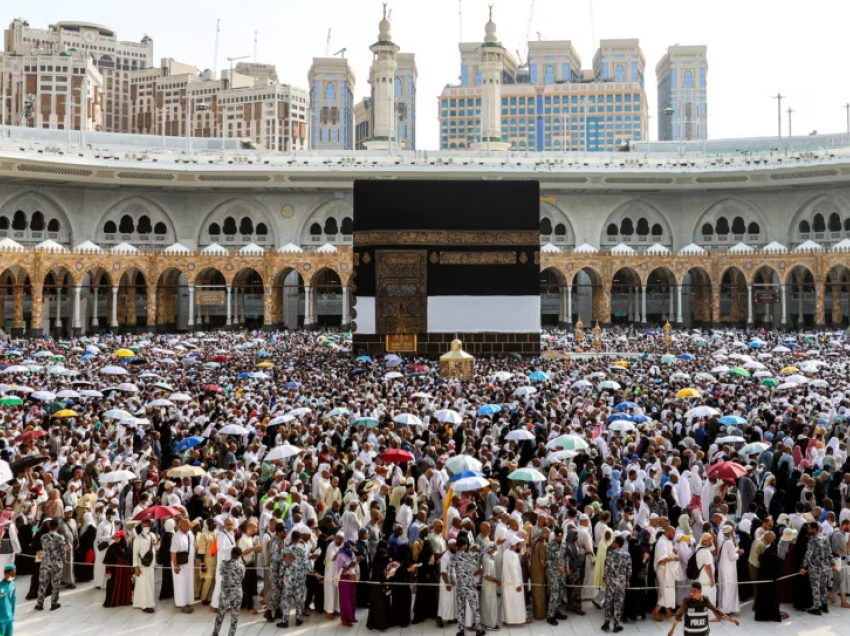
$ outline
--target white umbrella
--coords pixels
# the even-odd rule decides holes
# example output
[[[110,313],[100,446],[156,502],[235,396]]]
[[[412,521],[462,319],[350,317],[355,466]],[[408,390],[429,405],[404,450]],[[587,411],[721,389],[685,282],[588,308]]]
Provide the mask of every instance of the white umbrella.
[[[223,427],[219,430],[219,434],[228,435],[246,435],[249,433],[248,429],[238,425],[234,424],[230,424]]]
[[[289,444],[283,444],[283,445],[272,448],[264,458],[264,461],[272,461],[285,459],[299,454],[303,452],[303,449]]]
[[[717,438],[716,442],[720,444],[731,444],[742,443],[746,441],[744,437],[738,436],[725,436],[723,437]]]
[[[278,416],[269,421],[268,425],[271,426],[288,423],[290,421],[297,419],[296,417],[290,414],[286,414],[281,416]]]
[[[529,431],[524,429],[517,429],[509,432],[505,437],[506,440],[519,441],[534,440],[536,436]]]
[[[572,384],[573,388],[588,388],[592,387],[592,383],[587,380],[579,380]]]
[[[788,390],[800,388],[801,384],[790,382],[784,382],[786,383],[779,384],[776,388],[779,390]]]
[[[384,378],[389,380],[396,379],[404,377],[402,373],[398,372],[390,372],[386,374],[385,373]]]
[[[712,407],[707,406],[703,405],[694,408],[687,411],[685,415],[687,418],[691,418],[698,417],[698,418],[709,417],[720,415],[720,411]]]
[[[458,455],[448,459],[445,465],[448,471],[453,474],[456,474],[467,470],[475,472],[482,472],[483,466],[481,462],[473,457],[466,455]]]
[[[417,392],[411,395],[412,398],[427,399],[431,399],[434,397],[430,394],[425,392]]]
[[[537,389],[532,386],[524,386],[516,389],[512,394],[519,397],[523,397],[527,395],[531,395],[537,393]]]
[[[192,397],[184,393],[178,393],[174,393],[170,395],[169,399],[173,402],[188,402],[192,401]]]
[[[764,370],[759,370],[761,371],[756,371],[753,375],[753,377],[760,378],[771,377],[772,373],[768,371]]]
[[[134,427],[143,426],[147,426],[151,424],[150,420],[146,418],[140,418],[133,417],[129,418],[123,419],[118,422],[120,426],[129,426]]]
[[[138,393],[139,391],[138,387],[132,383],[121,383],[116,387],[122,391],[132,393]]]
[[[700,372],[702,373],[697,373],[694,377],[695,380],[700,381],[717,382],[717,379],[712,375],[708,373]]]
[[[829,384],[827,381],[820,379],[811,382],[810,385],[811,387],[820,388],[825,388],[829,386]]]
[[[106,366],[101,369],[100,373],[104,375],[126,375],[130,373],[125,368],[117,366]]]
[[[743,368],[750,370],[750,369],[761,370],[766,369],[766,365],[760,362],[756,361],[750,361],[743,364]]]
[[[676,373],[671,374],[670,379],[675,380],[686,380],[690,379],[690,378],[689,374],[682,372],[676,372]]]
[[[135,473],[128,470],[119,470],[101,474],[98,480],[101,485],[111,484],[133,479],[137,477]]]
[[[146,407],[168,407],[175,406],[175,403],[170,400],[166,399],[157,399],[146,404]]]
[[[711,369],[711,373],[721,374],[724,373],[728,373],[729,369],[731,368],[726,365],[720,365]]]
[[[513,377],[513,373],[505,371],[498,371],[493,374],[493,378],[499,381],[503,382],[508,380]]]
[[[793,374],[785,378],[785,383],[804,384],[810,381],[805,377],[798,374]]]
[[[56,397],[66,399],[70,398],[71,399],[75,399],[81,397],[80,393],[74,390],[69,389],[65,389],[56,393]],[[35,393],[31,394],[34,398]]]
[[[626,432],[635,430],[635,426],[632,422],[625,420],[617,420],[608,424],[608,429],[612,431],[619,432]]]
[[[463,420],[462,416],[458,412],[451,409],[444,409],[436,411],[435,415],[438,421],[455,425],[460,424]]]
[[[481,490],[489,486],[490,482],[486,478],[475,476],[471,476],[460,479],[450,484],[453,492],[461,493]]]
[[[52,401],[57,397],[78,397],[78,395],[62,395],[62,393],[76,394],[76,392],[70,390],[62,391],[58,394],[55,394],[49,391],[42,390],[40,391],[35,391],[30,394],[30,398],[38,400],[47,402]]]
[[[603,381],[598,384],[598,390],[617,390],[621,389],[621,385],[619,383],[612,381]]]
[[[550,453],[546,458],[546,463],[549,464],[557,462],[561,462],[565,460],[569,460],[575,457],[578,453],[572,450],[559,450]]]
[[[587,442],[580,436],[571,434],[564,434],[549,441],[546,445],[547,448],[552,449],[558,449],[576,451],[586,450],[588,446]]]
[[[418,426],[423,424],[422,420],[417,416],[413,414],[407,413],[403,413],[394,417],[393,420],[396,423],[407,426]]]
[[[10,365],[3,370],[3,373],[9,374],[20,373],[29,373],[30,369],[27,367],[22,365]]]
[[[72,369],[63,369],[59,374],[65,377],[75,377],[79,375],[80,373],[79,371]]]
[[[86,397],[91,397],[102,398],[103,394],[100,391],[87,389],[80,392],[81,396]]]
[[[302,417],[307,414],[312,412],[310,408],[304,407],[299,407],[301,408],[294,409],[289,413],[296,417]]]
[[[14,479],[14,476],[8,463],[4,460],[0,460],[0,483],[6,483]]]

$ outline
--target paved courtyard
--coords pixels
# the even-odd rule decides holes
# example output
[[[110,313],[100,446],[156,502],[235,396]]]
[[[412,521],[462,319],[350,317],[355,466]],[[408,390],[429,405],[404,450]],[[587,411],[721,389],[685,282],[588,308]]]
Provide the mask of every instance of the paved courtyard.
[[[34,601],[22,601],[29,586],[29,576],[18,577],[19,602],[14,636],[209,636],[212,632],[215,614],[198,603],[193,614],[183,614],[174,609],[173,602],[160,602],[154,615],[130,607],[102,608],[104,592],[93,588],[91,584],[84,584],[75,590],[62,590],[59,611],[33,611]],[[784,605],[783,610],[791,614],[791,619],[782,623],[757,623],[752,620],[751,605],[746,604],[741,615],[742,625],[738,628],[729,623],[712,624],[712,634],[735,636],[830,636],[835,635],[850,636],[850,610],[833,609],[828,615],[817,617],[797,612]],[[313,615],[300,627],[295,628],[293,620],[288,630],[279,629],[272,623],[267,623],[260,614],[253,616],[242,613],[237,636],[265,636],[289,634],[293,636],[354,636],[380,633],[367,630],[365,626],[366,610],[358,612],[359,623],[353,628],[342,627],[338,620],[328,621],[323,616]],[[496,632],[506,636],[584,636],[601,633],[602,613],[586,602],[588,613],[585,617],[571,616],[556,627],[537,621],[525,627],[505,629]],[[456,628],[438,629],[432,620],[403,629],[389,629],[384,634],[393,636],[454,636]],[[669,632],[671,622],[657,623],[649,620],[626,625],[623,634],[648,634],[664,636]],[[222,630],[222,636],[227,636],[228,616]],[[682,635],[681,624],[676,633]]]

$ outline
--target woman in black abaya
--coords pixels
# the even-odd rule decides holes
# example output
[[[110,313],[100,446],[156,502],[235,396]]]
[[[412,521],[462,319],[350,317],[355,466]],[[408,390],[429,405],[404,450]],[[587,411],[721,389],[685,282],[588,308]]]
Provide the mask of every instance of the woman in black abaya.
[[[427,619],[437,617],[438,609],[438,589],[436,585],[439,581],[439,564],[435,561],[433,552],[430,543],[422,532],[416,544],[422,544],[414,561],[419,565],[416,572],[416,579],[417,585],[413,611],[413,624],[421,623]]]
[[[802,526],[800,533],[797,538],[793,553],[793,572],[799,572],[803,567],[803,561],[807,552],[810,539],[810,530],[807,523]],[[798,579],[801,583],[794,586],[795,590],[793,604],[794,608],[801,611],[807,611],[812,608],[813,600],[811,589],[807,582],[802,579]]]
[[[388,580],[395,585],[391,585],[390,608],[390,624],[395,627],[406,627],[410,625],[412,595],[409,583],[412,579],[412,575],[408,570],[412,565],[412,553],[409,545],[406,541],[401,543],[396,551],[395,559],[398,563],[398,567],[394,575]]]
[[[782,617],[779,608],[779,584],[777,580],[781,575],[784,562],[779,556],[776,542],[772,542],[761,556],[759,570],[759,579],[767,582],[759,583],[754,607],[755,621],[763,621],[782,622]]]
[[[389,562],[387,541],[381,541],[372,560],[372,584],[368,586],[369,596],[369,609],[366,626],[370,630],[385,631],[389,626],[388,620],[389,606],[389,592],[386,585],[385,570]]]
[[[169,518],[165,523],[164,530],[156,560],[162,569],[162,582],[159,596],[159,600],[167,600],[174,597],[174,593],[171,554],[171,548],[175,525],[174,519]]]

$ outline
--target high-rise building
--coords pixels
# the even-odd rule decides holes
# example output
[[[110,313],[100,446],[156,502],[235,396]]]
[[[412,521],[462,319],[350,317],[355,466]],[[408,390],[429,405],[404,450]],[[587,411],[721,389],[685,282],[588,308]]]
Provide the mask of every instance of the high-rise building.
[[[397,54],[397,65],[394,89],[395,97],[397,128],[397,136],[403,148],[412,150],[416,149],[416,127],[417,111],[416,107],[418,72],[414,53],[402,53]]]
[[[463,43],[460,47],[462,71],[460,85],[446,87],[440,97],[440,149],[445,150],[465,150],[488,146],[482,142],[495,137],[511,149],[522,151],[614,151],[625,145],[646,139],[647,123],[647,105],[643,82],[645,61],[637,40],[603,40],[594,58],[594,70],[581,70],[581,58],[570,41],[537,41],[528,43],[528,65],[517,70],[514,58],[495,42],[495,24],[491,38],[483,44]],[[510,77],[511,83],[487,84],[485,68],[489,70],[491,79],[499,75],[498,69],[485,66],[484,62],[490,50],[502,52],[501,78]],[[500,108],[487,110],[493,90],[498,88]],[[489,121],[500,126],[497,133]]]
[[[355,150],[366,150],[365,142],[370,140],[372,135],[372,114],[371,97],[366,97],[355,105]]]
[[[657,103],[658,138],[663,141],[698,140],[707,138],[707,74],[708,70],[707,47],[703,45],[682,46],[675,45],[669,47],[656,66],[658,98]]]
[[[644,89],[645,56],[640,48],[638,39],[609,39],[600,41],[599,47],[594,56],[593,63],[593,70],[596,80],[619,83],[626,82],[637,82]]]
[[[354,146],[354,93],[356,78],[346,58],[314,58],[308,74],[310,89],[310,123],[311,149],[324,149],[351,150]]]
[[[104,106],[103,130],[110,132],[122,132],[130,130],[131,109],[130,104],[130,73],[150,66],[153,62],[153,40],[146,35],[140,42],[119,41],[114,30],[102,25],[75,21],[59,22],[44,29],[33,28],[24,20],[14,19],[5,33],[5,56],[78,54],[92,59],[103,79]]]

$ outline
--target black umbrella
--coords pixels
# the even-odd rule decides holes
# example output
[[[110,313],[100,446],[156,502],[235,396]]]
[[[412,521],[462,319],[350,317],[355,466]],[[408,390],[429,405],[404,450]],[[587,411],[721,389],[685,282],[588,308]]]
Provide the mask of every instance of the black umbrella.
[[[10,464],[11,471],[15,474],[23,472],[29,468],[43,464],[49,460],[49,456],[29,455]]]

